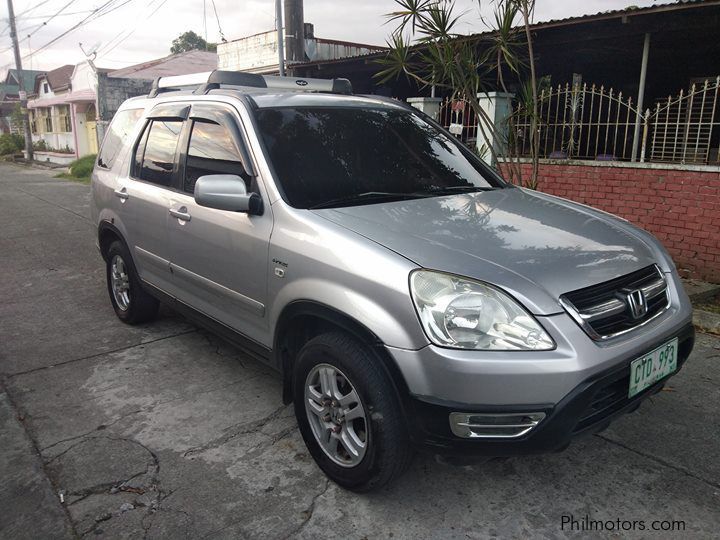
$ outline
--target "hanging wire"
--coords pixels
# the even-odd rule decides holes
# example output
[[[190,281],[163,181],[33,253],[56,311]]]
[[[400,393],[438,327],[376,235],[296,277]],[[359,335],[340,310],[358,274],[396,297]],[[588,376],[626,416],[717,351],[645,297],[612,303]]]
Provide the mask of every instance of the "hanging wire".
[[[224,43],[228,41],[226,39],[221,28],[220,22],[215,2],[215,0],[211,0],[218,27],[218,31],[222,42]]]

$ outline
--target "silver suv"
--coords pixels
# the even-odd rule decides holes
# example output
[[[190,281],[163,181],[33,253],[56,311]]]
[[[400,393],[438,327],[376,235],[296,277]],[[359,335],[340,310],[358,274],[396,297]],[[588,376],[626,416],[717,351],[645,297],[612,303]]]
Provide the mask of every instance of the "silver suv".
[[[378,487],[402,474],[417,446],[437,452],[500,455],[561,450],[575,435],[598,431],[660,389],[689,356],[694,342],[690,305],[670,257],[656,239],[626,221],[570,201],[509,185],[431,119],[397,101],[353,94],[349,82],[272,77],[217,70],[210,74],[159,79],[147,97],[129,99],[118,111],[105,138],[92,178],[93,211],[112,304],[120,320],[133,325],[153,319],[162,301],[229,340],[282,373],[285,403],[293,402],[301,434],[319,467],[338,484],[358,492]]]

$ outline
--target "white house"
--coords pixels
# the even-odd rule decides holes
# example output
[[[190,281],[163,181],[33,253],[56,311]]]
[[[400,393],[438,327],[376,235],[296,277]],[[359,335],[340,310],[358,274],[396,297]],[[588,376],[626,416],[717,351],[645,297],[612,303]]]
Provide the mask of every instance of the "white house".
[[[102,127],[108,124],[118,107],[127,98],[147,93],[155,77],[211,71],[217,67],[217,54],[203,51],[188,51],[112,71],[96,67],[90,60],[76,65],[67,65],[37,76],[34,94],[28,104],[36,160],[67,164],[82,156],[96,154],[102,137]]]
[[[74,69],[73,65],[65,65],[36,77],[34,89],[34,97],[28,103],[33,144],[36,151],[36,159],[44,161],[51,161],[59,163],[68,163],[76,159],[76,145],[72,125],[71,109],[67,100],[71,86],[71,76]]]

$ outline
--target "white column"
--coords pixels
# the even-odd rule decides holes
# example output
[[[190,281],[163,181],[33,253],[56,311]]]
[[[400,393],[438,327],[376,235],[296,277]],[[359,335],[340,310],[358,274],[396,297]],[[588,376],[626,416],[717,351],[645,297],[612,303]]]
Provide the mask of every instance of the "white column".
[[[441,98],[429,97],[413,97],[406,100],[412,106],[418,109],[426,114],[436,121],[439,121],[439,117]]]
[[[487,137],[495,152],[499,156],[505,155],[506,146],[508,138],[508,120],[512,113],[512,99],[515,94],[500,92],[479,93],[477,96],[480,106],[486,114],[492,121],[494,126],[494,130],[485,129]],[[486,162],[492,165],[492,153],[486,149],[483,153],[483,149],[486,145],[486,141],[478,129],[478,133],[476,145],[479,153]]]

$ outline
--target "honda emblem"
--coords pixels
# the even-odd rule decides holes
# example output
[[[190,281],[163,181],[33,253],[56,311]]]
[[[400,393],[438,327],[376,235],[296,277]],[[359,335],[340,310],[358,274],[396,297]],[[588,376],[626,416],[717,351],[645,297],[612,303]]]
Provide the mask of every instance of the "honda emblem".
[[[636,289],[629,291],[622,291],[625,295],[625,301],[628,307],[631,317],[635,320],[639,319],[646,315],[647,311],[647,304],[644,292],[640,289]]]

